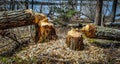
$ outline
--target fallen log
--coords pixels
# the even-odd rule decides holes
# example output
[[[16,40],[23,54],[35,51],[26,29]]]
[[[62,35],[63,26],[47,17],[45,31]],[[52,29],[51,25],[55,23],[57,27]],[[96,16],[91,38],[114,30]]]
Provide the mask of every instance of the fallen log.
[[[82,24],[78,23],[74,24],[67,24],[67,27],[76,28],[82,28],[84,26]]]
[[[120,41],[109,40],[103,39],[96,39],[90,38],[88,39],[87,39],[89,43],[90,44],[94,46],[100,47],[103,48],[111,48],[109,47],[119,48],[120,46]]]
[[[33,11],[31,10],[19,10],[15,11],[8,11],[0,12],[0,29],[9,29],[10,28],[24,26],[34,24],[35,19],[35,15]]]
[[[120,26],[120,22],[116,22],[110,23],[112,22],[109,22],[105,23],[105,26]]]
[[[81,33],[77,30],[73,29],[69,31],[68,32],[66,39],[66,43],[69,48],[73,50],[83,50],[84,48],[83,38],[82,33]]]
[[[93,25],[95,24],[89,24],[87,25],[81,29],[82,31],[87,37],[92,38],[98,38],[103,39],[116,40],[120,41],[120,30],[111,28],[104,27]]]

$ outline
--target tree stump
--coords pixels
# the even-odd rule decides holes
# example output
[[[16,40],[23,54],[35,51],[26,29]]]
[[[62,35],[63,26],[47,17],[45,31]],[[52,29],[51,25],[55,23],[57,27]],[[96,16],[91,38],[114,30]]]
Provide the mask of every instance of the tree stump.
[[[39,40],[38,38],[39,42],[43,42],[51,40],[53,40],[57,39],[57,37],[55,29],[53,24],[47,21],[49,20],[46,18],[42,20],[38,23],[38,30],[39,34],[38,32]]]
[[[73,50],[83,50],[84,48],[83,38],[82,33],[77,30],[73,29],[69,31],[68,32],[66,39],[66,43],[69,48]]]
[[[118,29],[109,28],[105,27],[97,26],[93,24],[89,24],[87,25],[81,29],[82,31],[87,37],[92,38],[106,39],[111,40],[116,40],[120,41],[120,30]]]

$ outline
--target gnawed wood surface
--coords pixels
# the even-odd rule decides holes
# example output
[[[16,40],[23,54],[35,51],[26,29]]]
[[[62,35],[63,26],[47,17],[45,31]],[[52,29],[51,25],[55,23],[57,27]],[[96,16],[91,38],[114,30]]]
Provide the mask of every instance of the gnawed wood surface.
[[[43,42],[48,41],[54,39],[58,38],[57,37],[55,29],[53,24],[47,21],[49,20],[46,18],[44,19],[38,23],[37,31],[38,30],[37,32],[40,32],[38,34],[39,38],[38,36],[39,40],[38,38],[39,42]]]
[[[120,30],[111,28],[104,27],[93,25],[95,24],[90,24],[86,25],[86,26],[82,28],[83,33],[88,37],[93,38],[98,38],[105,39],[116,40],[120,40]]]
[[[66,37],[66,43],[69,48],[73,50],[83,50],[84,49],[83,38],[82,33],[81,33],[77,30],[73,29],[69,31],[68,32],[68,33]]]

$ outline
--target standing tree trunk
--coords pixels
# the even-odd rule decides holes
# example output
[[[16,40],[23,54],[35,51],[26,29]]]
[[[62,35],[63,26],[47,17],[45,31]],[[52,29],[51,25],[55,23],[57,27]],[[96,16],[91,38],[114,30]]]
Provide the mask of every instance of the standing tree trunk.
[[[42,13],[43,4],[41,3],[40,9],[40,13]]]
[[[14,10],[15,6],[15,0],[11,0],[11,5],[10,3],[11,7],[11,10]]]
[[[69,31],[68,32],[66,39],[66,43],[69,48],[73,50],[83,50],[84,48],[83,38],[82,33],[81,33],[77,30],[73,29]]]
[[[32,7],[31,7],[33,11],[34,0],[32,0]]]
[[[110,21],[113,22],[115,21],[115,16],[116,12],[117,2],[119,0],[114,0],[113,3],[112,10],[111,17]]]
[[[101,26],[101,22],[102,12],[102,8],[103,0],[97,0],[97,4],[96,11],[95,20],[94,20],[96,25],[97,25]]]
[[[27,10],[29,7],[29,3],[28,5],[29,0],[25,0],[25,6]]]

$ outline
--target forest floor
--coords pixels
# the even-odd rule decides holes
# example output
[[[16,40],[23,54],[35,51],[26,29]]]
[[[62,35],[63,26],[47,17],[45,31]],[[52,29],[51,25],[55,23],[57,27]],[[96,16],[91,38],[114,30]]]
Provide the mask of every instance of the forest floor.
[[[77,51],[71,50],[67,47],[65,43],[66,39],[65,40],[66,36],[66,35],[68,31],[69,30],[71,29],[66,28],[62,27],[64,28],[56,28],[56,32],[58,36],[58,39],[56,40],[52,40],[48,42],[32,44],[28,46],[24,47],[20,50],[13,54],[15,55],[8,57],[0,56],[0,64],[22,64],[20,63],[25,64],[120,64],[120,49],[119,47],[117,48],[111,45],[112,46],[108,48],[98,47],[91,44],[86,44],[90,42],[86,39],[84,41],[85,45],[85,49],[81,51]]]

